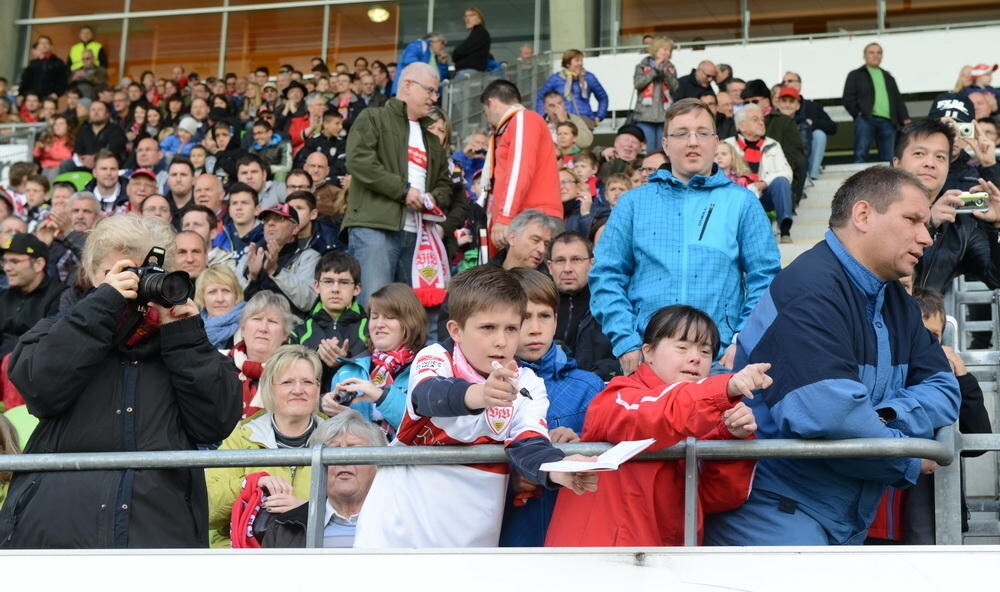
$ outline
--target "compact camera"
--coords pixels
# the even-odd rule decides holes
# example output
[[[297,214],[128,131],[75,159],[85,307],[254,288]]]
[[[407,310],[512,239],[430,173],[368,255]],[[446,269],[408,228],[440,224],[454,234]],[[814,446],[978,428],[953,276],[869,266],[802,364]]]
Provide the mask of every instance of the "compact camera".
[[[334,395],[334,401],[341,405],[345,406],[349,406],[359,394],[352,392],[344,390],[338,390]]]
[[[961,139],[973,139],[975,136],[975,124],[971,122],[966,123],[962,122],[953,122],[952,124],[956,131],[957,137]]]
[[[989,210],[989,194],[984,191],[979,193],[967,193],[957,196],[963,201],[963,205],[955,209],[958,213],[985,212]]]
[[[166,272],[163,268],[165,261],[165,249],[158,247],[152,247],[141,267],[130,267],[126,269],[135,273],[139,276],[139,282],[137,302],[142,303],[142,307],[149,302],[155,303],[167,308],[186,303],[194,291],[194,285],[188,273],[182,271]]]

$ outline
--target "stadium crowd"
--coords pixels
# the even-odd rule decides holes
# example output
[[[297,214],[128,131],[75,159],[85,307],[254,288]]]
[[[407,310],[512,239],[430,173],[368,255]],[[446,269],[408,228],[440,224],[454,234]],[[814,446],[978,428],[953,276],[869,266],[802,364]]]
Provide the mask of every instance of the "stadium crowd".
[[[329,467],[323,538],[329,547],[643,546],[683,543],[683,461],[630,463],[613,472],[560,470],[545,463],[594,460],[565,454],[552,443],[654,439],[653,451],[693,436],[700,439],[922,437],[959,420],[962,431],[990,431],[981,390],[958,356],[939,342],[945,321],[941,293],[961,274],[1000,288],[1000,169],[996,156],[999,90],[990,86],[995,64],[962,68],[956,87],[935,98],[927,118],[912,118],[875,42],[858,50],[864,64],[846,75],[842,102],[854,120],[854,160],[865,161],[874,142],[881,164],[852,175],[836,192],[826,238],[782,271],[778,245],[790,242],[796,207],[823,170],[824,147],[838,126],[808,94],[809,73],[788,72],[779,80],[742,80],[732,66],[707,61],[675,67],[671,39],[652,36],[634,74],[634,110],[607,147],[595,142],[595,129],[608,115],[608,94],[575,49],[532,98],[503,78],[488,84],[480,99],[489,128],[456,139],[439,101],[442,81],[496,68],[484,14],[473,8],[463,13],[468,35],[448,54],[446,37],[433,32],[405,46],[397,64],[357,57],[351,65],[314,58],[308,74],[288,65],[206,78],[177,66],[169,79],[148,72],[110,85],[106,52],[87,26],[62,61],[48,37],[38,37],[16,91],[0,78],[0,123],[48,123],[35,144],[33,162],[14,163],[0,195],[1,454],[21,453],[504,444],[510,465]],[[310,467],[264,466],[243,468],[0,473],[0,548],[305,546]],[[933,543],[932,460],[904,459],[705,461],[699,466],[699,540],[715,545]],[[986,192],[986,205],[969,214],[959,194]]]

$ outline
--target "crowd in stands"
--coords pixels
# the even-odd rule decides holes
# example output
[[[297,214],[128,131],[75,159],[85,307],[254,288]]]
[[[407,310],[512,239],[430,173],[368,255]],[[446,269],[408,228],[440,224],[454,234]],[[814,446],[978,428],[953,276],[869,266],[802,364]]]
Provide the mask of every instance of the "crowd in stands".
[[[495,68],[484,14],[473,8],[463,13],[468,34],[449,55],[445,36],[432,32],[404,46],[397,64],[357,58],[351,66],[314,58],[308,75],[289,65],[206,78],[177,66],[169,79],[147,71],[111,86],[106,52],[87,26],[63,62],[48,37],[38,37],[15,94],[0,78],[0,123],[43,123],[31,162],[14,163],[0,195],[1,454],[204,449],[241,450],[368,446],[504,445],[510,465],[329,466],[323,543],[331,548],[682,545],[684,462],[631,462],[612,472],[560,470],[545,463],[594,460],[562,452],[554,443],[656,439],[652,451],[695,436],[700,439],[922,437],[959,420],[962,431],[990,431],[981,390],[958,356],[940,344],[944,314],[940,294],[961,274],[1000,289],[1000,167],[997,163],[998,90],[990,85],[995,65],[964,67],[955,86],[935,99],[927,118],[912,118],[877,43],[863,48],[863,66],[847,74],[842,101],[854,120],[856,161],[865,161],[874,142],[881,164],[853,175],[836,192],[826,238],[782,271],[778,244],[791,242],[792,222],[810,181],[821,177],[826,142],[838,129],[798,72],[776,81],[738,79],[733,67],[705,60],[678,71],[670,38],[652,36],[634,74],[633,113],[605,147],[594,130],[608,115],[608,95],[578,49],[564,52],[560,69],[531,97],[503,78],[489,83],[480,98],[488,128],[457,139],[440,104],[441,81]],[[311,467],[261,466],[242,468],[0,473],[0,548],[107,547],[304,547]],[[931,460],[903,459],[704,461],[699,468],[699,541],[719,545],[932,542]],[[970,214],[959,194],[985,192],[987,204]]]

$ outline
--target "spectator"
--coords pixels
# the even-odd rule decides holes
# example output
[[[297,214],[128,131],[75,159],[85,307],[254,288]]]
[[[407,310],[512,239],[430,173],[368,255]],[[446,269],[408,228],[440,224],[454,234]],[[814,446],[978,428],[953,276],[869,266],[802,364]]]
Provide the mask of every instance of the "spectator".
[[[111,151],[105,149],[99,151],[91,157],[93,161],[93,180],[87,185],[85,189],[94,193],[100,203],[102,212],[110,213],[127,202],[126,188],[128,180],[119,176],[119,162],[117,156]]]
[[[467,183],[467,189],[474,175],[483,169],[489,143],[489,135],[486,131],[476,130],[467,136],[462,150],[454,152],[451,157],[454,162],[460,166],[463,176]]]
[[[765,439],[795,437],[822,440],[853,438],[931,438],[935,429],[951,424],[958,418],[959,388],[939,344],[922,325],[919,309],[896,280],[911,274],[921,252],[932,242],[925,225],[930,215],[927,192],[914,175],[895,169],[873,167],[851,176],[836,192],[826,239],[802,255],[777,276],[739,337],[738,366],[770,360],[795,360],[772,368],[773,385],[758,392],[750,404],[760,427],[758,436]],[[760,459],[749,500],[740,509],[712,516],[706,529],[706,543],[717,545],[804,545],[861,544],[886,485],[910,487],[921,472],[934,470],[931,461],[909,458],[871,459]],[[885,347],[893,343],[891,357]]]
[[[108,107],[104,102],[94,101],[89,108],[89,120],[81,126],[77,133],[74,148],[75,153],[79,156],[84,168],[93,169],[95,165],[93,156],[102,149],[107,149],[113,154],[118,162],[123,162],[127,140],[122,129],[114,125],[109,125]]]
[[[327,161],[327,169],[333,168],[337,163],[342,171],[339,177],[346,173],[345,156],[346,137],[343,132],[344,117],[337,110],[328,110],[323,113],[321,127],[310,137],[306,140],[302,150],[297,155],[294,163],[296,168],[304,168],[306,161],[311,154],[318,152],[322,154]],[[326,180],[326,175],[318,181],[322,182]]]
[[[808,169],[810,178],[815,179],[820,178],[822,161],[824,156],[828,137],[837,134],[837,126],[819,103],[805,99],[801,95],[797,98],[800,104],[794,114],[794,118],[797,123],[807,125],[811,135],[811,143],[806,147],[809,154]],[[801,94],[802,81],[800,75],[794,72],[787,72],[783,79],[783,84]]]
[[[371,73],[365,72],[360,75],[359,84],[361,91],[358,95],[366,106],[370,106],[379,107],[384,105],[388,98],[387,96],[377,91],[374,77]]]
[[[219,231],[218,218],[211,208],[198,204],[190,205],[181,215],[180,226],[182,231],[191,231],[196,233],[204,239],[208,248],[206,265],[226,264],[231,266],[233,258],[232,253],[224,249],[211,246]]]
[[[46,273],[50,247],[34,235],[19,233],[10,237],[1,248],[4,272],[9,286],[0,292],[0,303],[2,334],[0,345],[0,357],[11,353],[21,336],[30,330],[39,320],[54,315],[57,311],[60,296],[65,287],[62,283],[49,277]]]
[[[499,249],[505,245],[508,226],[514,218],[524,211],[534,209],[551,216],[562,217],[562,207],[559,195],[557,170],[552,164],[556,160],[554,144],[550,141],[547,127],[540,116],[522,107],[520,93],[515,85],[505,80],[495,80],[488,85],[480,97],[488,123],[494,131],[484,167],[484,179],[491,183],[487,188],[491,230],[490,236],[493,246]]]
[[[760,106],[750,103],[736,114],[735,120],[739,132],[737,136],[725,140],[748,165],[754,180],[753,191],[758,195],[765,210],[775,210],[780,234],[780,243],[791,243],[790,231],[793,216],[791,182],[793,173],[780,144],[772,138],[765,136],[766,127]]]
[[[638,171],[641,177],[641,182],[635,186],[644,184],[648,181],[649,177],[664,166],[668,161],[665,152],[661,149],[657,149],[644,156],[639,163]]]
[[[566,104],[559,90],[550,90],[542,96],[542,103],[544,110],[544,118],[552,133],[555,141],[558,125],[565,122],[573,123],[577,130],[576,146],[580,149],[588,149],[593,143],[593,133],[590,126],[581,116],[574,113],[567,113]],[[471,174],[467,174],[467,178],[471,178]]]
[[[55,119],[50,129],[42,135],[40,139],[35,143],[34,156],[42,170],[42,174],[51,181],[59,172],[60,166],[63,162],[71,159],[75,140],[75,133],[65,116],[59,115]]]
[[[545,113],[543,105],[545,93],[552,90],[560,92],[566,103],[567,111],[582,118],[588,129],[592,130],[607,116],[608,104],[608,96],[603,87],[593,74],[585,70],[583,65],[584,55],[578,50],[572,49],[565,52],[562,57],[562,70],[552,75],[537,93],[536,109],[540,113]],[[598,105],[595,111],[590,100],[596,98]]]
[[[35,232],[40,222],[51,213],[51,204],[48,195],[50,187],[49,181],[43,176],[36,174],[32,174],[25,179],[24,184],[24,191],[26,211],[25,213],[28,224],[29,232]]]
[[[141,201],[138,212],[140,216],[150,216],[157,217],[165,221],[169,224],[173,225],[172,203],[163,195],[154,193]]]
[[[557,161],[561,167],[571,167],[575,155],[580,153],[581,149],[576,145],[578,137],[578,128],[572,121],[563,121],[556,125],[556,136],[555,141],[558,154]]]
[[[528,301],[526,314],[522,323],[518,348],[515,354],[519,365],[531,369],[544,383],[549,404],[546,416],[549,437],[553,443],[577,442],[583,427],[584,416],[591,399],[605,387],[603,381],[594,374],[577,368],[577,363],[554,343],[559,297],[552,279],[537,270],[525,268],[517,268],[511,271],[525,291]],[[542,547],[545,542],[545,536],[556,502],[557,490],[543,490],[514,473],[505,509],[500,539],[500,547]]]
[[[195,283],[194,300],[199,309],[209,341],[216,349],[229,349],[242,340],[239,330],[240,322],[246,303],[243,299],[243,290],[231,268],[226,265],[212,265],[202,272]]]
[[[564,459],[582,460],[588,457],[568,456],[551,445],[545,423],[547,397],[544,383],[529,368],[517,368],[514,358],[519,342],[517,337],[528,304],[523,289],[511,273],[484,265],[458,274],[450,284],[451,313],[447,328],[453,342],[425,347],[412,362],[419,371],[410,379],[410,399],[396,438],[402,445],[427,446],[453,441],[465,445],[487,441],[503,442],[513,469],[528,481],[552,488],[562,485],[580,493],[597,489],[595,473],[540,472],[540,463]],[[497,546],[507,485],[506,475],[460,466],[392,466],[380,468],[359,518],[355,544],[357,548],[398,547],[456,547]],[[432,520],[436,528],[427,530],[418,523]],[[518,396],[518,388],[526,388],[532,397]]]
[[[347,229],[349,250],[362,264],[362,287],[358,301],[364,306],[369,295],[382,286],[393,281],[409,283],[419,213],[431,204],[447,211],[452,192],[447,166],[447,155],[439,141],[426,130],[429,120],[424,120],[438,95],[438,71],[425,64],[413,63],[402,72],[396,100],[389,100],[385,107],[366,108],[355,123],[354,130],[348,137],[347,166],[352,178],[343,227]]]
[[[45,418],[32,435],[25,452],[70,452],[84,450],[101,452],[193,450],[197,443],[218,441],[235,426],[239,415],[238,382],[231,363],[212,349],[192,301],[170,308],[150,303],[150,314],[159,319],[159,327],[147,320],[135,305],[140,278],[126,268],[143,261],[152,247],[165,248],[170,262],[173,231],[162,221],[122,214],[102,220],[88,238],[83,265],[96,288],[63,317],[40,322],[25,335],[11,359],[9,377],[24,396],[30,413]],[[203,469],[159,469],[138,471],[120,470],[15,474],[9,494],[22,503],[5,505],[1,513],[6,545],[16,548],[65,547],[97,548],[204,547],[207,540],[204,476]],[[107,507],[107,520],[98,520],[80,508],[96,508]]]
[[[324,523],[324,548],[349,548],[353,546],[357,519],[377,470],[375,465],[339,465],[327,468],[327,483],[326,488],[327,502]],[[366,447],[387,446],[385,433],[354,411],[348,411],[321,422],[310,437],[309,446],[321,444],[330,447]],[[304,500],[303,504],[280,513],[281,506],[273,511],[268,510],[268,525],[261,544],[264,548],[297,548],[306,546],[306,528],[308,520],[309,502]]]
[[[708,314],[684,305],[672,305],[656,311],[645,331],[643,349],[644,362],[633,376],[615,378],[592,402],[588,409],[581,440],[617,442],[656,438],[655,448],[663,448],[692,436],[702,440],[727,440],[751,438],[757,427],[753,413],[742,401],[744,395],[770,384],[767,363],[749,365],[738,373],[708,377],[720,342],[719,332]],[[677,460],[661,463],[630,463],[604,476],[597,494],[576,499],[560,494],[546,546],[678,546],[684,543],[684,468]],[[732,509],[744,503],[754,475],[754,460],[699,462],[697,520],[700,526],[706,514]]]
[[[131,173],[126,190],[127,203],[123,202],[120,197],[116,207],[113,213],[122,213],[126,212],[139,211],[147,198],[156,192],[156,184],[154,172],[144,169],[136,169]]]
[[[346,196],[344,190],[337,185],[346,179],[346,153],[342,153],[334,160],[336,169],[332,170],[328,158],[321,153],[314,152],[306,158],[303,168],[313,182],[312,191],[315,194],[321,221],[335,228],[335,234],[339,235],[341,226],[346,209]]]
[[[647,147],[658,146],[662,141],[663,124],[666,112],[679,88],[676,69],[670,60],[673,49],[673,41],[667,38],[656,38],[648,46],[649,55],[643,58],[636,66],[633,81],[637,96],[632,118],[636,125],[644,132]]]
[[[328,108],[336,111],[342,116],[344,128],[349,130],[351,126],[357,119],[359,114],[367,105],[352,89],[353,77],[347,73],[341,73],[336,75],[335,80],[335,96],[328,102]]]
[[[176,261],[175,270],[187,272],[192,281],[196,280],[202,271],[208,267],[208,241],[200,234],[192,230],[183,230],[175,236]]]
[[[305,448],[311,435],[322,418],[316,415],[320,392],[320,362],[315,353],[301,346],[287,345],[278,348],[268,361],[262,373],[259,395],[266,412],[250,419],[238,427],[221,443],[220,450],[248,450],[290,448]],[[209,528],[214,529],[212,547],[231,547],[229,527],[234,504],[247,478],[255,473],[266,472],[256,483],[268,493],[264,507],[271,511],[286,511],[309,499],[310,467],[271,466],[258,467],[209,468],[205,472],[209,498]]]
[[[990,65],[988,64],[978,64],[970,69],[969,75],[972,79],[971,84],[966,86],[961,92],[967,95],[977,91],[982,90],[989,92],[995,97],[993,102],[996,103],[996,98],[1000,98],[1000,89],[992,87],[992,78],[993,74],[998,68],[997,64]]]
[[[156,175],[157,191],[167,191],[167,186],[168,168],[164,162],[158,141],[152,137],[146,137],[139,140],[135,148],[131,162],[126,164],[126,168],[131,169],[141,168],[153,171]]]
[[[86,52],[91,52],[94,61],[97,66],[107,67],[109,63],[107,54],[100,42],[94,40],[94,31],[89,25],[83,25],[79,31],[79,37],[80,41],[71,47],[68,55],[69,69],[74,72],[86,66],[84,58]]]
[[[2,414],[0,414],[0,455],[17,454],[21,454],[21,448],[18,431],[10,420]],[[6,498],[7,490],[12,476],[12,472],[0,472],[0,507]]]
[[[561,218],[546,215],[538,210],[531,209],[521,212],[511,223],[506,231],[505,242],[506,246],[490,259],[487,264],[509,270],[518,267],[528,267],[542,270],[546,251],[552,238],[565,230]]]
[[[898,128],[909,122],[909,115],[904,101],[893,76],[887,71],[880,68],[883,56],[883,48],[877,43],[870,43],[864,47],[864,66],[850,72],[845,82],[842,103],[854,120],[854,161],[860,163],[866,160],[873,139],[877,144],[879,161],[890,161],[894,152],[895,135]]]
[[[760,198],[760,186],[755,184],[756,180],[747,163],[738,151],[737,147],[727,141],[719,143],[716,150],[715,161],[719,168],[728,178],[739,186],[748,188]]]
[[[748,104],[755,104],[760,108],[766,127],[766,135],[776,141],[781,147],[785,158],[791,168],[792,174],[790,180],[793,200],[797,203],[801,198],[802,190],[807,173],[806,166],[807,162],[804,141],[795,120],[774,108],[766,85],[760,79],[749,81],[742,94],[745,101],[744,107]]]
[[[716,79],[718,71],[714,63],[709,60],[702,60],[691,73],[678,79],[678,85],[673,97],[674,101],[685,98],[699,98],[704,91],[712,91],[712,81]]]
[[[344,361],[332,378],[330,392],[323,396],[320,406],[327,415],[334,416],[349,409],[336,399],[347,392],[355,397],[349,407],[361,413],[367,420],[372,421],[376,410],[394,432],[399,426],[407,406],[411,364],[418,350],[424,346],[427,338],[428,318],[423,306],[410,286],[393,282],[377,290],[371,297],[369,326],[371,349]]]
[[[233,253],[234,262],[238,267],[242,262],[245,256],[249,245],[260,241],[263,237],[262,227],[255,215],[258,205],[257,191],[243,183],[237,182],[230,187],[228,214],[224,219],[223,229],[216,236],[212,243],[213,247],[227,250]]]
[[[609,206],[613,208],[622,194],[632,189],[633,185],[628,177],[622,174],[613,174],[608,177],[606,184],[605,199]]]
[[[486,71],[488,63],[492,58],[490,51],[491,47],[491,38],[485,27],[485,20],[481,11],[476,8],[467,8],[464,14],[464,23],[469,35],[453,51],[452,56],[455,66],[455,77],[469,75],[473,71]],[[444,55],[443,44],[440,53]],[[402,64],[397,69],[402,70]],[[446,63],[446,58],[441,61]]]
[[[286,204],[272,206],[258,215],[263,224],[263,240],[249,246],[247,255],[237,270],[237,276],[248,282],[245,289],[248,298],[260,291],[269,290],[285,296],[291,304],[293,313],[298,317],[304,317],[312,308],[316,298],[308,280],[313,274],[319,255],[315,250],[298,246],[295,237],[299,223],[297,211]]]
[[[591,276],[591,309],[612,344],[626,375],[635,371],[641,360],[641,337],[652,311],[684,298],[688,304],[707,312],[719,326],[726,352],[720,364],[730,367],[735,350],[734,340],[779,268],[779,253],[770,232],[770,224],[754,196],[731,183],[712,163],[718,141],[709,109],[698,100],[677,101],[668,111],[665,141],[672,168],[651,174],[649,183],[622,196],[604,230],[610,239],[599,243]]]
[[[560,195],[563,205],[563,220],[568,231],[584,234],[588,233],[595,216],[609,210],[608,206],[602,203],[595,203],[596,201],[587,185],[573,169],[564,168],[559,170],[560,186]],[[531,266],[536,268],[541,261]]]
[[[193,191],[195,204],[206,208],[220,220],[224,218],[228,212],[224,202],[225,192],[221,179],[218,176],[203,172],[195,177]],[[213,223],[211,231],[213,238],[218,229]]]
[[[300,247],[313,249],[321,255],[333,250],[345,250],[344,245],[340,243],[337,237],[338,229],[319,219],[316,197],[309,189],[291,192],[286,199],[287,204],[298,211],[300,222],[296,238]],[[311,186],[311,177],[303,171],[299,171],[295,176],[304,180],[306,186]]]
[[[250,153],[258,155],[269,167],[270,173],[276,177],[283,178],[284,174],[291,170],[291,145],[282,135],[276,132],[266,120],[259,120],[253,123],[252,131],[253,141],[249,149]]]
[[[189,206],[194,205],[194,167],[190,160],[181,155],[172,159],[168,169],[167,185],[168,189],[166,196],[171,200],[175,216],[184,212]]]
[[[32,59],[22,72],[19,88],[19,92],[22,96],[28,92],[35,92],[41,97],[58,97],[66,91],[68,78],[68,71],[65,63],[51,52],[52,42],[49,37],[41,35],[32,46]]]
[[[720,91],[729,94],[732,104],[736,106],[744,104],[742,93],[746,86],[746,82],[742,79],[733,77],[726,83],[724,87],[720,87]],[[733,111],[737,110],[735,107]]]
[[[240,157],[235,163],[236,176],[238,181],[247,185],[254,189],[258,195],[258,205],[261,212],[273,206],[283,203],[285,198],[285,187],[282,182],[270,179],[271,167],[257,154],[251,152]]]
[[[161,141],[160,146],[165,156],[168,160],[172,159],[175,154],[184,156],[188,156],[192,147],[197,143],[195,137],[199,129],[199,124],[197,120],[190,116],[182,116],[173,134],[169,135]]]

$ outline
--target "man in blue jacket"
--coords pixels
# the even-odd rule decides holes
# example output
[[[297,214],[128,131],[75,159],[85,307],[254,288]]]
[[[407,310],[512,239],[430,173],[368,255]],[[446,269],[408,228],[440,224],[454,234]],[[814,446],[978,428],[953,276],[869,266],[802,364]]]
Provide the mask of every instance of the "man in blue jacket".
[[[718,141],[713,113],[698,99],[685,99],[675,102],[667,112],[663,146],[671,165],[650,175],[648,183],[621,196],[610,217],[595,253],[595,263],[590,273],[591,309],[609,339],[626,375],[632,373],[641,361],[641,336],[650,317],[663,306],[685,304],[699,308],[711,316],[719,328],[723,345],[732,343],[780,267],[780,256],[769,222],[755,194],[731,182],[713,162]],[[730,366],[735,347],[729,346],[721,362]]]
[[[445,51],[446,40],[444,36],[439,33],[432,32],[425,35],[420,39],[412,41],[404,48],[396,67],[396,74],[393,80],[391,92],[392,97],[397,94],[400,73],[410,64],[418,62],[425,63],[437,68],[439,73],[439,79],[442,81],[448,78],[448,57]]]
[[[752,314],[738,340],[737,365],[770,361],[773,384],[749,402],[758,421],[758,438],[794,438],[836,440],[854,438],[932,438],[935,430],[957,421],[960,389],[937,339],[923,326],[920,309],[897,280],[911,274],[922,252],[932,241],[926,225],[930,215],[928,192],[911,172],[875,166],[850,177],[835,194],[826,239],[802,255],[778,275]],[[912,458],[871,458],[863,459],[766,459],[758,462],[752,494],[742,508],[713,516],[706,529],[705,543],[719,545],[801,545],[862,544],[886,485],[904,489],[914,484],[920,473],[933,472],[933,462]]]

